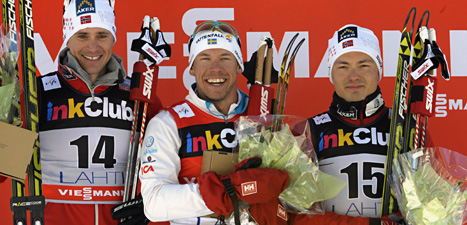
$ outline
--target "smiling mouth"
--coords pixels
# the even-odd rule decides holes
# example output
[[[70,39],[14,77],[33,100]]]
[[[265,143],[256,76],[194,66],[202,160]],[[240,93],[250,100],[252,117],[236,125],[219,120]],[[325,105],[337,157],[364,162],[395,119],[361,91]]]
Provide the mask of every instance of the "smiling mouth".
[[[83,55],[83,57],[89,60],[97,60],[102,56],[93,56],[95,57]]]
[[[220,85],[224,83],[225,81],[225,79],[221,78],[210,78],[212,79],[207,79],[207,82],[210,84],[216,85]]]

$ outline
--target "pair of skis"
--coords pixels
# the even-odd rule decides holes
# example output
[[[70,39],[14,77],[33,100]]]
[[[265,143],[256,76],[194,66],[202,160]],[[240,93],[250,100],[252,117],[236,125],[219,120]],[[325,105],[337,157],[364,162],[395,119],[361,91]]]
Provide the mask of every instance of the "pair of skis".
[[[289,43],[285,51],[282,62],[281,67],[279,74],[277,89],[276,96],[273,108],[273,114],[278,115],[284,115],[286,99],[290,77],[290,75],[294,61],[299,49],[304,42],[306,38],[302,38],[291,53],[290,58],[289,57],[290,52],[292,48],[293,44],[299,35],[297,32],[293,37]],[[282,121],[281,117],[277,117],[273,120],[272,131],[279,131]]]
[[[270,86],[272,78],[271,77],[273,66],[272,62],[273,42],[272,38],[265,36],[261,37],[260,45],[257,53],[255,76],[254,84],[250,88],[250,98],[247,113],[249,115],[256,115],[265,116],[270,114],[279,115],[283,115],[284,113],[287,92],[290,79],[290,75],[294,61],[298,51],[305,40],[304,37],[291,52],[292,46],[299,35],[297,32],[288,44],[284,54],[278,79],[278,83],[274,102],[272,98],[274,95],[274,89]],[[272,127],[273,131],[277,131],[281,122],[280,118],[276,118],[273,122]],[[266,51],[267,46],[266,62],[264,65],[264,54]]]
[[[19,0],[18,4],[19,12],[20,44],[21,66],[22,64],[21,75],[21,81],[23,88],[23,99],[24,127],[32,131],[37,132],[39,123],[36,78],[35,63],[34,40],[32,9],[32,4],[30,0]],[[36,140],[32,159],[28,169],[28,181],[29,195],[27,195],[25,189],[26,185],[23,181],[12,180],[12,188],[11,209],[13,212],[13,222],[18,225],[23,224],[27,224],[27,211],[30,210],[30,218],[31,224],[38,225],[44,224],[43,210],[45,206],[45,200],[42,194],[42,182],[39,144]],[[12,33],[18,34],[16,31],[16,1],[12,0],[2,0],[2,11],[4,26]]]
[[[403,27],[400,44],[397,72],[391,117],[390,132],[388,146],[386,169],[384,182],[381,212],[381,217],[398,211],[395,196],[390,187],[390,179],[392,179],[393,160],[400,154],[420,147],[424,147],[425,141],[427,118],[433,115],[435,91],[435,83],[436,79],[432,76],[432,71],[440,65],[442,65],[442,75],[447,81],[449,78],[449,72],[447,69],[447,64],[444,56],[436,43],[435,31],[432,29],[428,30],[429,11],[425,11],[421,18],[414,37],[412,37],[416,13],[416,9],[414,6],[409,12]],[[412,16],[412,22],[410,30],[407,30],[407,25]],[[426,17],[426,23],[424,27],[422,24]]]

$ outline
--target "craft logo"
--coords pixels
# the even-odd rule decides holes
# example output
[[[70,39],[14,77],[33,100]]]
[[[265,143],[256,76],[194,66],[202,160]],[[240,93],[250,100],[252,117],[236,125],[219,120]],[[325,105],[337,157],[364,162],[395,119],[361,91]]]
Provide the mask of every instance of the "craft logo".
[[[91,20],[91,16],[89,15],[85,15],[87,16],[81,16],[80,19],[81,24],[87,24],[92,22]]]
[[[63,30],[73,30],[74,26],[73,28],[73,22],[72,18],[63,18]]]
[[[320,135],[321,138],[318,145],[320,151],[333,147],[351,146],[356,144],[360,145],[369,144],[382,146],[386,146],[389,138],[389,133],[383,133],[377,131],[376,127],[369,128],[358,128],[351,132],[344,133],[344,129],[338,129],[336,134],[330,134],[324,135],[322,132]]]
[[[242,194],[242,196],[245,196],[255,194],[257,193],[257,185],[256,181],[249,181],[251,182],[246,182],[241,184]]]
[[[345,48],[353,46],[353,40],[349,40],[342,43],[342,48],[345,49]]]
[[[79,16],[86,13],[95,13],[96,9],[95,8],[95,4],[94,0],[77,0],[75,4],[76,4],[76,15]]]
[[[382,67],[382,63],[383,63],[381,58],[380,57],[379,53],[376,57],[376,58],[378,62],[379,67]]]
[[[343,30],[338,31],[338,43],[339,43],[344,40],[348,38],[358,38],[357,29],[357,27],[348,27]]]

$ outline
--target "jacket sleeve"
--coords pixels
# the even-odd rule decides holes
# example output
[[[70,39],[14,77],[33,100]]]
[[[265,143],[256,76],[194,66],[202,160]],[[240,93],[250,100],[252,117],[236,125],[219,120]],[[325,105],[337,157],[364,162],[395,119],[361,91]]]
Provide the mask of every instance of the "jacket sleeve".
[[[212,214],[212,212],[207,208],[199,191],[198,184],[192,183],[184,184],[180,184],[178,180],[178,175],[181,168],[181,163],[178,154],[178,150],[181,144],[175,121],[168,111],[163,110],[149,121],[145,135],[141,152],[141,170],[139,174],[141,185],[141,192],[144,204],[144,210],[146,217],[152,221],[167,221],[180,218],[194,217]]]

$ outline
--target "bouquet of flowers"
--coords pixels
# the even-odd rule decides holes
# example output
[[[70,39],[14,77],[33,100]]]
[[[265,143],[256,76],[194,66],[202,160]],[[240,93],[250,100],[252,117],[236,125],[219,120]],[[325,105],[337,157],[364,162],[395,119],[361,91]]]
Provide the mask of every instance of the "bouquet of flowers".
[[[238,155],[239,161],[255,156],[261,157],[263,161],[260,167],[266,167],[284,170],[289,174],[290,178],[288,187],[282,192],[279,198],[289,212],[309,214],[324,214],[324,209],[320,202],[335,196],[345,187],[346,182],[342,180],[319,171],[316,154],[312,145],[310,127],[306,119],[296,116],[268,115],[270,116],[248,116],[240,117],[235,124],[237,133],[238,143]]]
[[[20,106],[20,98],[21,90],[19,81],[15,70],[15,66],[18,60],[18,52],[16,39],[16,35],[12,34],[11,31],[5,36],[3,33],[3,29],[0,25],[0,99],[3,99],[0,102],[0,122],[4,122],[9,123],[15,125],[21,125]]]
[[[400,209],[404,217],[409,224],[426,225],[447,225],[462,224],[466,214],[465,207],[467,198],[467,194],[464,190],[467,176],[467,156],[444,148],[437,147],[435,148],[418,149],[406,153],[400,154],[394,160],[392,176],[390,180],[391,185],[396,195]]]

